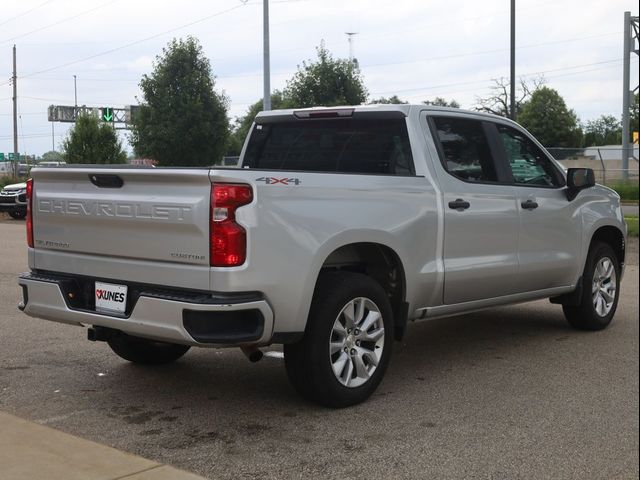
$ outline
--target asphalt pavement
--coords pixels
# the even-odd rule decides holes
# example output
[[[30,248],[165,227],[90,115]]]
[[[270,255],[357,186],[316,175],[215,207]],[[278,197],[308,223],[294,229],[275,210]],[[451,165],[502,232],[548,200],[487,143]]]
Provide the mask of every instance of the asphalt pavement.
[[[630,255],[618,312],[610,328],[593,334],[570,329],[559,307],[542,301],[412,325],[403,343],[396,343],[390,367],[376,394],[365,404],[342,410],[328,410],[302,401],[288,384],[281,358],[268,358],[251,365],[239,351],[194,349],[174,365],[150,368],[132,365],[118,358],[105,344],[86,341],[86,330],[26,317],[15,308],[21,296],[15,275],[27,269],[23,222],[0,221],[0,410],[155,461],[215,479],[347,478],[518,479],[638,479],[639,386],[638,373],[638,239],[629,242]]]

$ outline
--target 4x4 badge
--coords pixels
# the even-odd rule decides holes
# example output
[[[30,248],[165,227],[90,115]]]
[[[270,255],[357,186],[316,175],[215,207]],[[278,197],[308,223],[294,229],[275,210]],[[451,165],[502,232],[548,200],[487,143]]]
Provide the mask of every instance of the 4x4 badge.
[[[285,178],[265,177],[261,177],[254,180],[257,182],[263,182],[268,185],[282,184],[283,185],[301,185],[301,180],[297,178]]]

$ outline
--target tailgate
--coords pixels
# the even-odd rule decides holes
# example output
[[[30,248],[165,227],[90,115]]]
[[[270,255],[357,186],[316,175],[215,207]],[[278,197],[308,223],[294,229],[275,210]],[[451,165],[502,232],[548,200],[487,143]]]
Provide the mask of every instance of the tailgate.
[[[209,286],[209,223],[210,183],[207,169],[180,169],[68,167],[31,170],[34,181],[33,219],[34,227],[34,251],[32,268],[136,282],[207,290]]]

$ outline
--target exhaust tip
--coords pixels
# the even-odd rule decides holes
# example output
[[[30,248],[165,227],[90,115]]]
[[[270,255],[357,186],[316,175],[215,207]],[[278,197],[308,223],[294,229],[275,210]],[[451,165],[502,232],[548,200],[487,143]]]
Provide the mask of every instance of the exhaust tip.
[[[95,329],[93,328],[88,328],[87,331],[87,339],[90,341],[97,341],[97,333]]]
[[[107,341],[118,331],[105,327],[95,326],[87,329],[87,339],[90,341]]]
[[[263,357],[263,352],[256,347],[241,347],[242,352],[243,352],[250,362],[254,363],[260,361]]]

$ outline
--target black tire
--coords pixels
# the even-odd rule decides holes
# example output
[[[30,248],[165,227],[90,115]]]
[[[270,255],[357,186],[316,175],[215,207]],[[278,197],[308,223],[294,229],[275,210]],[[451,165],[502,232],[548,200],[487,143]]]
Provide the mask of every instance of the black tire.
[[[24,219],[26,216],[26,212],[20,211],[10,211],[9,214],[13,219],[20,220]]]
[[[152,365],[167,364],[175,361],[181,357],[189,350],[190,346],[160,342],[133,336],[120,332],[116,332],[107,341],[108,345],[117,355],[126,360],[134,363]]]
[[[284,345],[285,365],[289,380],[300,394],[307,399],[325,406],[336,408],[346,407],[363,402],[375,391],[383,377],[390,359],[393,340],[393,316],[391,307],[385,292],[379,284],[366,275],[346,272],[333,272],[320,275],[312,302],[303,339],[296,343]],[[350,302],[362,298],[368,299],[379,310],[384,330],[382,351],[376,367],[367,379],[360,386],[344,386],[333,372],[332,363],[338,355],[342,355],[342,349],[331,356],[329,343],[333,338],[334,323],[343,310]],[[368,353],[360,357],[366,361],[366,368],[373,368],[373,364],[367,360],[372,356]],[[363,344],[372,349],[381,348],[363,340]],[[362,350],[358,340],[357,347],[349,347],[351,352],[355,352],[355,348]],[[356,364],[350,355],[348,362],[352,362],[354,370]],[[345,346],[345,353],[350,350]]]
[[[621,268],[617,257],[612,247],[605,243],[601,242],[594,242],[591,246],[588,254],[582,278],[582,297],[579,305],[563,305],[564,314],[570,325],[576,329],[594,331],[601,330],[607,327],[612,320],[616,310],[618,302],[620,290],[620,278]],[[597,311],[594,303],[592,290],[595,270],[599,262],[604,258],[608,258],[612,263],[615,270],[616,287],[612,305],[608,313],[604,315],[600,315]]]

